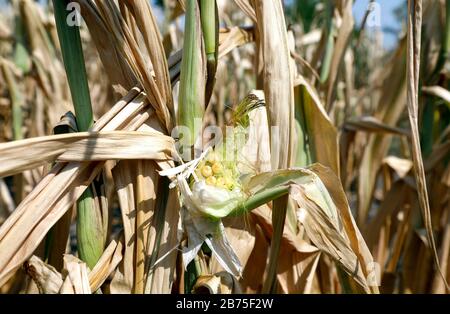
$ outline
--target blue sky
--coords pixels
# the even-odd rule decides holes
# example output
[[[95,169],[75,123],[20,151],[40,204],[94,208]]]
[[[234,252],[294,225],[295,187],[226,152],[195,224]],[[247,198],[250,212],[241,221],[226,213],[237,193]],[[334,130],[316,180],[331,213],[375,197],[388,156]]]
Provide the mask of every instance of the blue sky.
[[[380,12],[380,17],[381,27],[384,32],[384,43],[386,48],[391,48],[395,46],[398,40],[397,36],[401,29],[403,21],[399,21],[393,13],[394,9],[402,5],[406,5],[406,0],[378,0],[375,2],[379,4]],[[354,4],[353,11],[356,21],[358,27],[360,26],[364,15],[370,1],[371,0],[356,0]]]

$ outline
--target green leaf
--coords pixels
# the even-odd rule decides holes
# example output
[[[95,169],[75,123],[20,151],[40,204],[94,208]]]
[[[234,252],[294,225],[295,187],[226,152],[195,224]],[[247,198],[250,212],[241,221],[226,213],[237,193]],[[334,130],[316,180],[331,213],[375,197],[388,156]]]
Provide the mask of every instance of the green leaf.
[[[205,83],[204,52],[202,49],[202,38],[198,4],[197,1],[188,1],[187,5],[185,21],[185,34],[181,70],[178,113],[178,126],[188,127],[189,131],[189,139],[185,139],[185,143],[191,146],[195,143],[197,137],[202,127],[201,123],[197,123],[203,118],[205,103]]]

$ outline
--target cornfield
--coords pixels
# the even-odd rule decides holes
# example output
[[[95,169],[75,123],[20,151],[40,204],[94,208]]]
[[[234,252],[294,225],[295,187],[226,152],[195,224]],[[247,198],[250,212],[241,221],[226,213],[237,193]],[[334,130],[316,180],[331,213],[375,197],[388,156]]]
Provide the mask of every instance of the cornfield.
[[[449,293],[450,263],[450,0],[404,0],[403,29],[393,50],[383,47],[381,29],[366,27],[372,12],[368,9],[361,24],[355,20],[352,0],[321,1],[233,0],[56,0],[48,1],[14,0],[3,2],[0,14],[0,293],[9,294],[333,294],[356,293],[378,294]]]

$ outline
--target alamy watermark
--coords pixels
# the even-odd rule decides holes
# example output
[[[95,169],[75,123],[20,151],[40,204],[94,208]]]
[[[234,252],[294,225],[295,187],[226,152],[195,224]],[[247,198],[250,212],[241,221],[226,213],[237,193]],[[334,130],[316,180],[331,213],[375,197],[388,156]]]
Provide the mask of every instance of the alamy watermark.
[[[380,28],[381,26],[381,5],[377,2],[370,2],[367,9],[368,13],[366,23],[367,27],[372,28]]]
[[[67,14],[66,22],[68,26],[73,27],[75,26],[80,27],[82,23],[81,8],[79,4],[75,2],[69,2],[67,6],[66,7],[66,11],[68,11],[68,16]]]

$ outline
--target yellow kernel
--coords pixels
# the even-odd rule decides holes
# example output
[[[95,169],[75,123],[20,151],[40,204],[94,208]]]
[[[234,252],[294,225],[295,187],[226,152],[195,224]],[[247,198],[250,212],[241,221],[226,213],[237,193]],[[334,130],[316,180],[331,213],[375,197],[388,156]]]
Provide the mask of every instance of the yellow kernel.
[[[221,164],[217,162],[213,164],[212,169],[213,173],[217,175],[218,174],[222,174],[223,170],[223,168]]]
[[[217,181],[217,180],[214,176],[210,176],[212,177],[208,177],[206,180],[206,183],[209,185],[216,185]]]
[[[212,176],[213,175],[212,168],[209,166],[203,166],[201,169],[201,175],[202,173],[203,177],[208,178]]]

